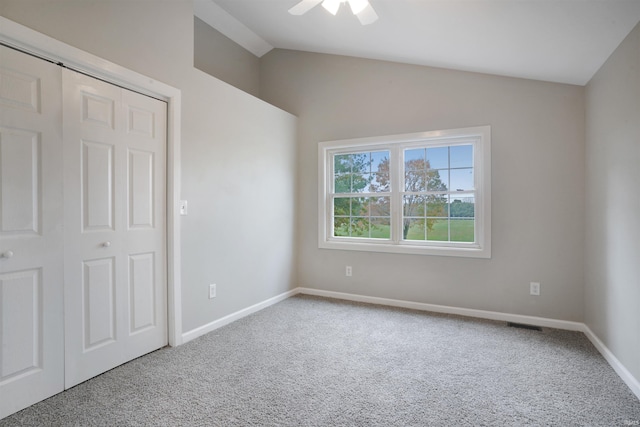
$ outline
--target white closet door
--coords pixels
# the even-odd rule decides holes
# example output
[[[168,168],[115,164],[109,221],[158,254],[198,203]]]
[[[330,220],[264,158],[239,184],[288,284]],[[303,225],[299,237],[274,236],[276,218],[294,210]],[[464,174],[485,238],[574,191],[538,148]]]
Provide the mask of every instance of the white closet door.
[[[0,345],[0,419],[63,390],[64,347],[63,328],[63,252],[62,211],[61,69],[57,66],[16,51],[0,46]]]
[[[70,387],[112,368],[167,344],[166,293],[166,178],[166,103],[67,70],[63,70],[64,124],[65,248],[64,252],[65,296],[65,388]]]

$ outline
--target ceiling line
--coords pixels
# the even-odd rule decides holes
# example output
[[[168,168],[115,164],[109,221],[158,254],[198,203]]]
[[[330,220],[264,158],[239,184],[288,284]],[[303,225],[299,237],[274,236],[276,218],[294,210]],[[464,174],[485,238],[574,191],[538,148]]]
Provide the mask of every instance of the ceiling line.
[[[275,48],[211,0],[195,0],[193,3],[194,15],[256,56],[261,57]]]

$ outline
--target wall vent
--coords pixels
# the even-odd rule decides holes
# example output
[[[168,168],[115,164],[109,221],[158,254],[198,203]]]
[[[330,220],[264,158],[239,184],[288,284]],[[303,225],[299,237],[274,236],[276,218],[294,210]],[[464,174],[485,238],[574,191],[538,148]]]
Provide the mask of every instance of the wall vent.
[[[511,322],[507,322],[507,326],[516,328],[525,329],[529,330],[542,331],[542,328],[538,326],[525,324],[515,323]]]

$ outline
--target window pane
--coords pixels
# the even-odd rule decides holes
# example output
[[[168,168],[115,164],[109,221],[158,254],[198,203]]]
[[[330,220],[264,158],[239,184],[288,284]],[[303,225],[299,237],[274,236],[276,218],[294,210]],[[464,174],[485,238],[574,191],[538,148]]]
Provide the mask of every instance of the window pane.
[[[337,196],[334,200],[334,216],[351,216],[350,209],[350,198],[338,198]]]
[[[474,242],[474,229],[475,221],[472,219],[451,219],[450,224],[451,241],[458,242]]]
[[[447,196],[428,196],[426,206],[426,217],[437,217],[444,218],[448,217],[448,211]]]
[[[370,191],[369,186],[372,180],[371,169],[372,158],[370,153],[353,153],[349,154],[340,154],[334,156],[334,193],[349,193],[366,192]]]
[[[450,168],[473,168],[473,145],[461,145],[459,146],[454,146],[450,147]]]
[[[412,149],[404,151],[404,155],[405,171],[416,170],[425,170],[425,151],[424,147],[419,149]]]
[[[377,217],[371,219],[371,233],[370,237],[373,238],[390,239],[390,217]]]
[[[437,219],[431,218],[426,220],[427,236],[427,241],[449,241],[449,219]]]
[[[450,172],[451,187],[451,191],[455,191],[474,190],[474,176],[472,168],[467,168],[465,169],[452,169]]]
[[[426,191],[426,171],[406,171],[405,174],[405,191],[412,192],[419,192]]]
[[[455,197],[455,195],[452,195],[452,201],[450,205],[450,216],[453,218],[469,218],[473,219],[475,216],[475,199],[473,196]]]
[[[369,192],[369,185],[372,179],[371,174],[367,172],[360,173],[356,173],[352,174],[351,185],[351,193]]]
[[[351,171],[354,173],[367,173],[371,172],[371,161],[370,152],[364,153],[354,153],[349,155],[351,164]]]
[[[425,227],[425,223],[426,223],[424,219],[404,219],[403,224],[403,240],[426,240]]]
[[[351,237],[369,237],[369,228],[370,226],[368,218],[362,217],[353,217],[351,220],[351,226],[350,230],[351,234]]]
[[[351,171],[351,163],[349,154],[334,155],[334,174],[336,175],[350,173]]]
[[[345,174],[335,175],[334,178],[334,193],[349,193],[351,189],[351,176],[350,172]]]
[[[429,191],[448,191],[448,170],[429,170],[427,173],[427,181],[426,186]]]
[[[428,165],[430,169],[444,169],[449,168],[449,147],[437,147],[433,148],[426,148],[426,158]]]
[[[351,216],[356,216],[360,217],[369,215],[369,206],[367,198],[359,197],[355,197],[351,199]]]
[[[389,151],[382,151],[378,152],[371,152],[371,172],[379,172],[389,174],[389,158],[390,156]]]
[[[426,212],[425,207],[425,196],[417,195],[404,195],[403,198],[403,213],[404,217],[424,217]]]
[[[341,217],[335,217],[334,220],[334,236],[340,236],[342,237],[349,236],[349,218]]]
[[[369,186],[369,192],[390,192],[391,190],[389,177],[388,173],[379,172],[372,174],[372,178],[371,182]]]
[[[370,211],[370,215],[373,217],[383,217],[390,216],[390,197],[373,197],[368,199],[369,203]]]

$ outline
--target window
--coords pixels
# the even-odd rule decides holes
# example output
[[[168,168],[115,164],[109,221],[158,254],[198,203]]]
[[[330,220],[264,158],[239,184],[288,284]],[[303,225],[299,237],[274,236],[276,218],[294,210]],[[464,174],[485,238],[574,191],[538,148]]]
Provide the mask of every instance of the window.
[[[319,248],[490,258],[490,126],[481,127],[392,136],[323,142],[319,144]]]

